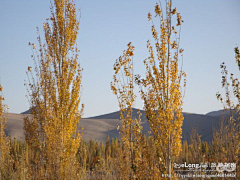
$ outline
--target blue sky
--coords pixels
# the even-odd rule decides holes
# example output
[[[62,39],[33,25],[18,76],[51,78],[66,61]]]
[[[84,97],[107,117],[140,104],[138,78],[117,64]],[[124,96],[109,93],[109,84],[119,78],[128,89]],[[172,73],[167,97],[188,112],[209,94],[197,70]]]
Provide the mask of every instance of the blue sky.
[[[114,62],[121,55],[130,40],[136,48],[134,59],[135,73],[144,75],[145,72],[143,64],[143,60],[148,57],[148,52],[146,46],[147,39],[151,39],[151,23],[147,21],[147,15],[149,11],[153,12],[157,0],[123,0],[119,1],[113,0],[76,0],[77,8],[81,8],[81,16],[80,29],[78,39],[78,45],[81,51],[79,61],[84,69],[83,74],[83,88],[82,101],[85,105],[84,117],[104,114],[118,110],[117,100],[110,90],[110,83],[112,80]],[[181,33],[181,42],[180,46],[184,49],[184,71],[188,74],[186,92],[184,100],[183,110],[187,112],[198,113],[202,114],[223,108],[221,103],[217,101],[215,95],[217,91],[221,91],[221,75],[220,64],[225,61],[229,71],[234,73],[236,76],[240,76],[234,57],[234,47],[240,44],[240,1],[236,0],[203,0],[199,1],[189,0],[174,0],[173,4],[182,15],[184,22]],[[6,100],[5,103],[10,107],[9,112],[17,113],[21,113],[29,108],[29,104],[25,95],[27,94],[24,85],[24,81],[27,77],[25,73],[28,66],[33,66],[33,62],[31,58],[31,49],[28,45],[28,42],[37,43],[37,35],[36,26],[42,30],[42,24],[50,15],[49,5],[51,1],[47,0],[36,1],[38,0],[0,0],[0,73],[1,83],[4,88],[3,94]],[[141,99],[138,97],[134,107],[138,108],[143,108]]]

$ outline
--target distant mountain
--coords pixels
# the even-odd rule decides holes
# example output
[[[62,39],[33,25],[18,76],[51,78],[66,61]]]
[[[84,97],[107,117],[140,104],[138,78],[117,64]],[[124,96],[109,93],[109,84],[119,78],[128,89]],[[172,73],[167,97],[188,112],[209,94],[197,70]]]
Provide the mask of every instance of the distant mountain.
[[[230,117],[232,113],[234,119],[238,119],[239,113],[240,112],[234,112],[234,110],[223,110],[225,111],[221,110],[217,110],[219,111],[213,111],[206,114],[207,116],[211,116],[216,118],[221,119],[224,117],[225,117],[225,120],[227,120],[229,119],[229,115]],[[225,121],[225,122],[226,124],[227,122]]]
[[[25,111],[20,114],[31,114],[31,109],[29,109]]]
[[[117,130],[117,125],[122,123],[119,120],[119,111],[117,111],[112,113],[86,118],[81,119],[78,127],[80,130],[82,126],[84,127],[83,136],[86,140],[95,139],[99,141],[105,141],[108,134],[112,138],[118,137],[119,133]],[[218,110],[220,111],[215,111],[208,113],[204,115],[200,114],[187,113],[183,112],[184,119],[183,124],[183,139],[188,140],[190,139],[191,133],[193,128],[197,128],[199,135],[200,133],[202,141],[211,141],[213,138],[213,129],[218,129],[222,110]],[[5,116],[7,116],[6,133],[13,137],[22,139],[24,137],[23,128],[23,116],[29,116],[30,110],[29,110],[19,114],[12,114],[10,113]],[[142,114],[141,119],[142,120],[141,124],[143,127],[143,132],[145,133],[150,130],[147,118],[145,116],[145,112],[142,110],[140,110],[141,114]],[[133,117],[138,117],[137,109],[133,108]]]
[[[3,115],[5,116],[7,120],[6,123],[5,133],[6,135],[19,140],[24,140],[25,138],[23,127],[23,120],[24,116],[20,114],[8,113],[4,113]]]
[[[22,114],[31,114],[30,109],[28,110],[21,113]]]
[[[90,117],[86,119],[118,119],[120,118],[119,113],[121,111],[118,111],[114,112],[102,115]],[[133,112],[132,113],[132,117],[134,118],[138,118],[138,109],[134,108],[132,108]],[[146,119],[145,115],[145,111],[144,110],[140,110],[141,115],[142,113],[141,117],[142,121],[145,121]]]
[[[231,111],[229,110],[225,110],[223,113],[223,109],[221,110],[213,111],[205,114],[205,115],[210,116],[220,116],[224,114],[226,115],[227,114]]]
[[[218,128],[219,126],[220,117],[213,117],[211,116],[198,114],[188,113],[183,112],[183,114],[184,118],[182,130],[183,128],[183,139],[189,140],[193,128],[197,128],[199,135],[201,135],[201,139],[205,141],[211,141],[213,138],[213,129]],[[98,116],[96,116],[88,118],[89,119],[96,119],[100,120],[107,119],[119,119],[119,110],[115,112]],[[145,112],[142,110],[140,110],[141,114],[142,124],[144,132],[146,132],[150,130],[149,125],[145,116]],[[138,110],[137,109],[133,108],[133,117],[137,117],[139,115],[137,114]]]
[[[190,139],[191,133],[193,128],[195,128],[198,130],[198,134],[201,135],[201,139],[204,141],[212,141],[213,137],[213,130],[219,128],[220,119],[222,118],[218,117],[214,117],[205,115],[197,114],[183,114],[184,118],[183,125],[182,130],[183,128],[183,139],[188,140]]]

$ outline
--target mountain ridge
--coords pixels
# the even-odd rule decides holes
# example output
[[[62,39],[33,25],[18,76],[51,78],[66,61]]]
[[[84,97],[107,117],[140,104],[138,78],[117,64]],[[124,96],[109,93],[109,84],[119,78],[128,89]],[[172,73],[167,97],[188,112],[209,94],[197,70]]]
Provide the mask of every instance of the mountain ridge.
[[[119,110],[114,112],[105,114],[81,119],[77,129],[81,130],[84,126],[83,136],[86,140],[95,139],[98,141],[106,141],[106,138],[109,134],[110,138],[114,138],[119,137],[119,131],[117,130],[117,126],[122,123],[119,119]],[[183,135],[182,133],[183,140],[187,140],[189,141],[191,134],[193,128],[196,128],[203,141],[208,141],[208,142],[212,141],[213,137],[213,129],[218,129],[221,116],[217,115],[220,113],[214,113],[222,110],[217,111],[213,111],[206,114],[199,114],[183,112],[184,119],[182,129]],[[28,114],[31,110],[28,110],[20,114],[16,114],[10,113],[5,114],[7,118],[6,129],[6,134],[7,134],[14,138],[14,137],[20,140],[24,140],[23,119],[24,116],[32,116]],[[141,124],[143,127],[143,134],[150,130],[148,122],[145,116],[145,111],[140,109],[141,115]],[[138,110],[135,108],[133,108],[133,117],[138,117]]]

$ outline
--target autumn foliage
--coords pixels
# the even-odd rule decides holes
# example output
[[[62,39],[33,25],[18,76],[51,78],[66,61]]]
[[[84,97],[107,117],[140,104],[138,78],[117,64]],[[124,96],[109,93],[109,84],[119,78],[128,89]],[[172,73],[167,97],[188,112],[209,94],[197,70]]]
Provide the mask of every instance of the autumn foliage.
[[[10,156],[10,148],[9,143],[10,143],[9,139],[6,135],[4,131],[6,122],[6,118],[3,114],[4,110],[4,103],[3,105],[4,98],[2,95],[3,88],[0,83],[0,178],[7,179],[11,177],[11,173],[12,169],[11,170],[12,160]]]
[[[160,22],[160,33],[157,32],[155,25],[152,25],[152,35],[155,42],[153,47],[150,41],[147,42],[147,46],[149,51],[150,56],[143,61],[146,68],[146,77],[144,78],[136,77],[136,81],[140,87],[141,96],[144,102],[144,107],[148,121],[149,121],[151,132],[158,150],[157,155],[159,157],[159,161],[158,175],[163,172],[167,172],[171,177],[172,165],[181,150],[182,128],[183,119],[182,110],[182,91],[181,84],[182,78],[186,77],[186,75],[181,69],[178,57],[184,51],[179,48],[179,41],[180,36],[177,28],[183,23],[182,19],[176,8],[172,8],[172,1],[168,1],[166,5],[166,15],[164,16],[160,3],[155,6],[155,17],[159,18]],[[148,20],[153,22],[152,20],[152,16],[149,12],[148,16]],[[175,17],[177,23],[175,25],[172,19]],[[185,86],[185,80],[183,86]]]
[[[142,136],[140,120],[134,119],[131,115],[132,106],[135,99],[133,77],[134,79],[133,68],[133,61],[131,58],[134,54],[134,46],[129,42],[128,48],[117,60],[114,66],[115,75],[113,77],[114,81],[111,85],[111,89],[118,99],[120,110],[120,118],[122,122],[122,126],[120,131],[122,136],[122,140],[128,148],[128,154],[124,157],[129,157],[125,162],[125,169],[123,174],[127,174],[125,178],[130,178],[135,177],[140,178],[153,177],[160,177],[162,173],[168,173],[171,177],[173,161],[178,157],[181,147],[181,139],[183,118],[182,111],[182,96],[181,81],[186,75],[183,71],[179,70],[179,63],[178,56],[184,51],[179,48],[179,36],[176,28],[183,22],[176,8],[172,9],[172,1],[166,2],[166,16],[164,16],[160,3],[155,6],[155,17],[160,18],[160,33],[158,33],[154,25],[152,25],[152,35],[155,42],[155,51],[149,40],[147,44],[150,56],[144,62],[146,69],[146,78],[141,78],[139,74],[135,78],[135,82],[140,86],[140,93],[144,103],[144,107],[151,131],[150,134],[154,143],[154,150],[150,153],[153,155],[154,163],[149,163],[150,159],[143,159],[144,155],[148,154],[147,150],[142,147],[147,147],[142,140]],[[144,176],[144,171],[138,176],[137,172],[137,167],[143,166],[148,163],[148,168],[152,170]],[[134,158],[132,154],[133,149],[136,154],[140,154],[138,157],[139,160],[134,164]],[[176,15],[176,27],[172,26],[172,18]],[[148,20],[153,22],[151,13],[148,13]],[[132,161],[129,166],[130,159]]]
[[[43,25],[44,37],[40,36],[39,29],[38,44],[29,43],[32,49],[33,67],[28,67],[26,84],[31,111],[31,115],[24,117],[25,142],[21,142],[6,136],[5,132],[6,120],[4,115],[5,109],[3,104],[4,98],[0,95],[0,179],[145,179],[170,179],[162,174],[167,174],[172,179],[178,179],[173,175],[177,172],[173,167],[174,163],[201,163],[227,162],[239,164],[240,150],[239,138],[240,126],[239,120],[240,100],[240,84],[238,79],[228,73],[225,63],[221,64],[222,72],[222,86],[225,91],[224,95],[217,93],[217,97],[223,104],[225,110],[230,110],[229,114],[222,117],[220,128],[214,131],[214,137],[212,142],[203,142],[196,129],[192,130],[190,141],[182,141],[182,133],[183,117],[182,110],[184,91],[186,84],[186,75],[182,68],[183,49],[180,48],[180,32],[183,21],[181,15],[173,5],[171,0],[166,1],[165,8],[160,2],[155,5],[153,14],[148,13],[147,17],[151,25],[152,40],[147,41],[147,48],[150,56],[143,61],[145,69],[145,77],[134,73],[134,52],[135,48],[131,42],[127,44],[127,48],[116,61],[113,67],[114,73],[111,88],[118,101],[120,122],[117,128],[120,134],[120,138],[112,139],[108,136],[105,143],[92,140],[86,142],[77,128],[79,122],[82,116],[84,105],[81,105],[82,81],[82,69],[80,65],[78,55],[79,51],[76,44],[80,21],[77,18],[75,5],[73,0],[54,0],[50,7],[51,15]],[[149,132],[143,132],[140,109],[137,117],[133,116],[133,108],[137,95],[142,98],[145,112],[150,128]],[[240,70],[240,53],[237,46],[235,52],[236,61]],[[236,103],[232,103],[231,95],[232,93]],[[136,93],[136,85],[139,89],[139,94]],[[237,176],[239,177],[239,167],[237,167]],[[161,24],[155,25],[156,20]],[[3,89],[0,84],[0,93]]]
[[[42,42],[40,35],[38,36],[39,48],[37,53],[36,44],[31,44],[33,51],[33,59],[35,63],[35,67],[32,72],[30,66],[28,69],[28,81],[26,84],[29,95],[29,99],[31,106],[31,113],[34,117],[26,117],[24,121],[24,125],[26,141],[33,153],[34,158],[30,168],[35,178],[40,179],[65,179],[70,176],[74,178],[79,177],[78,168],[78,163],[75,157],[80,144],[81,136],[77,129],[77,125],[81,117],[83,108],[80,111],[81,75],[82,70],[78,61],[78,50],[76,46],[76,42],[79,26],[79,22],[77,19],[75,6],[72,1],[60,0],[56,0],[51,8],[51,16],[43,25],[45,36],[45,42]]]

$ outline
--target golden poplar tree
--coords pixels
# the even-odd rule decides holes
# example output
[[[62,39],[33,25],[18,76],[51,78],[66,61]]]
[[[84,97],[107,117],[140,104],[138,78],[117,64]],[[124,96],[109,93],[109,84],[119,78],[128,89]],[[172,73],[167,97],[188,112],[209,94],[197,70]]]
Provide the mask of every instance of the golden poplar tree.
[[[136,81],[139,85],[142,98],[144,102],[144,108],[150,125],[151,133],[154,139],[155,144],[157,148],[156,153],[158,160],[158,166],[154,165],[155,176],[160,176],[165,173],[170,176],[173,171],[172,166],[173,162],[181,150],[182,126],[183,122],[182,107],[182,92],[181,87],[186,85],[181,81],[186,74],[180,69],[178,56],[184,51],[179,48],[180,36],[180,29],[182,22],[181,14],[177,12],[177,8],[172,8],[172,0],[167,0],[165,9],[162,8],[161,2],[155,6],[155,17],[159,18],[160,22],[160,34],[154,25],[151,13],[148,14],[148,20],[152,22],[152,35],[155,42],[153,46],[148,40],[147,45],[150,55],[144,62],[146,69],[146,78],[142,78],[138,75],[136,77]]]
[[[136,97],[134,93],[134,82],[133,63],[134,47],[130,41],[127,50],[123,51],[123,56],[119,57],[114,65],[114,72],[113,81],[111,84],[111,88],[113,92],[117,97],[119,105],[120,111],[121,128],[120,129],[121,139],[123,144],[123,148],[118,161],[120,172],[119,176],[123,179],[129,179],[141,178],[138,172],[140,168],[139,166],[141,160],[140,155],[141,157],[141,148],[142,126],[140,125],[141,119],[132,116],[133,109],[132,108]],[[140,118],[140,110],[138,113]]]
[[[239,168],[238,164],[240,163],[240,158],[239,160],[240,154],[240,82],[238,78],[236,78],[232,72],[230,76],[225,63],[223,62],[220,66],[222,70],[222,85],[226,94],[222,95],[218,92],[216,95],[217,99],[221,101],[224,107],[225,115],[223,115],[220,124],[220,130],[215,130],[214,135],[213,145],[214,149],[214,158],[217,160],[228,163],[237,163],[237,168],[236,170],[238,179],[240,177]],[[235,57],[236,61],[240,71],[240,52],[238,46],[234,49],[235,51]]]
[[[12,167],[13,163],[12,159],[10,155],[10,140],[6,135],[4,131],[6,122],[6,117],[4,117],[3,113],[5,108],[3,104],[4,98],[1,94],[3,90],[3,88],[0,83],[0,179],[11,179],[13,175],[13,171]]]
[[[40,35],[38,36],[39,48],[34,44],[29,43],[32,47],[33,53],[32,57],[35,64],[35,68],[28,67],[28,80],[26,84],[29,95],[29,101],[31,105],[31,111],[32,117],[26,117],[24,120],[24,125],[26,140],[30,149],[35,152],[32,156],[31,173],[33,179],[75,179],[79,178],[78,169],[79,166],[75,156],[79,148],[81,136],[77,129],[78,124],[82,114],[83,106],[80,109],[81,91],[81,74],[82,70],[78,61],[78,55],[79,51],[76,45],[76,41],[79,28],[79,22],[76,16],[76,8],[73,0],[54,0],[50,7],[51,13],[51,17],[43,25],[45,38],[43,43]]]
[[[6,155],[9,150],[7,145],[7,141],[6,136],[4,131],[5,127],[6,119],[3,115],[3,113],[4,109],[2,101],[4,100],[4,98],[1,94],[0,96],[0,177],[4,178],[6,171],[5,173],[6,169],[5,170],[6,166],[6,163],[5,165],[6,159]],[[3,89],[0,83],[0,93],[1,93]]]

